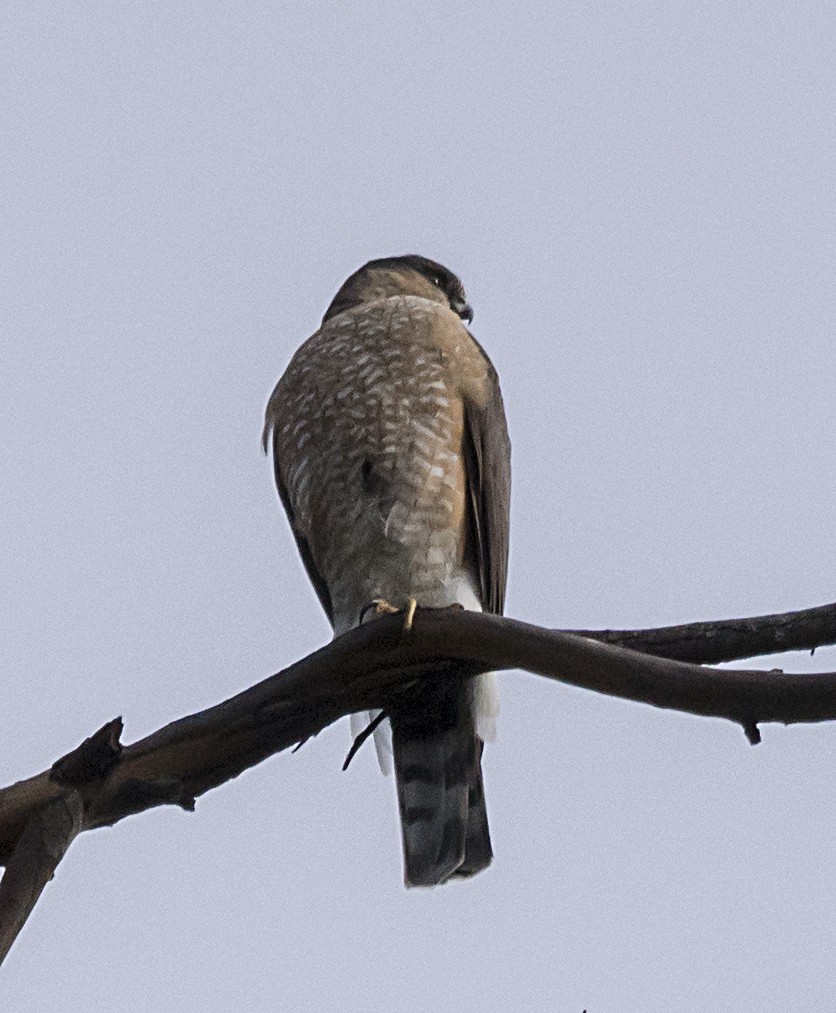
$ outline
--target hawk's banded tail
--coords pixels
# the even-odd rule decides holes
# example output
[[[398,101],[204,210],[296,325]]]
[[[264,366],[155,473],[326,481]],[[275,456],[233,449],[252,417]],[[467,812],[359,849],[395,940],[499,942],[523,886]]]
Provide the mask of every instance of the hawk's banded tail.
[[[453,677],[432,688],[424,687],[391,714],[394,760],[402,828],[406,886],[430,886],[439,884],[454,876],[472,876],[490,864],[492,854],[481,772],[482,743],[475,731],[472,679],[463,680]]]

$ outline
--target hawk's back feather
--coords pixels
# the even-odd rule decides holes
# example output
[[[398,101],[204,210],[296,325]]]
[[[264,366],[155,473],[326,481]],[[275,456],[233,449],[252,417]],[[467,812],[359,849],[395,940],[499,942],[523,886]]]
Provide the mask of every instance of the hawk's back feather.
[[[507,564],[510,447],[496,375],[488,359],[456,314],[436,300],[408,294],[371,298],[333,316],[296,353],[268,403],[265,438],[272,432],[277,485],[308,573],[337,634],[355,626],[365,605],[381,597],[401,608],[411,596],[424,606],[463,605],[501,611]],[[476,698],[486,696],[476,681],[452,677],[445,682],[419,688],[392,710],[393,742],[408,884],[431,884],[480,871],[491,859],[480,764],[482,747]]]

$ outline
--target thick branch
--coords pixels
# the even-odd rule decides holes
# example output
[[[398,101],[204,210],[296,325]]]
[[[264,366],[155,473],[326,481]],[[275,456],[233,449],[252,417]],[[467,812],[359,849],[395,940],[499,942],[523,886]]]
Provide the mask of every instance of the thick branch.
[[[64,854],[82,826],[83,808],[81,798],[77,792],[70,790],[61,793],[42,809],[37,811],[30,817],[9,861],[0,885],[0,964],[2,962]]]
[[[410,635],[404,636],[401,617],[389,616],[352,631],[281,672],[214,707],[174,722],[123,750],[119,742],[120,720],[110,723],[46,772],[0,791],[0,864],[9,864],[0,888],[0,944],[8,947],[76,832],[114,823],[127,816],[165,803],[192,809],[196,797],[277,752],[314,735],[344,714],[390,705],[411,680],[470,676],[480,671],[517,668],[601,693],[691,713],[727,718],[741,724],[752,742],[757,740],[760,721],[807,722],[836,719],[836,673],[788,676],[780,672],[718,670],[658,656],[664,654],[687,658],[731,658],[795,647],[811,648],[836,641],[836,604],[798,613],[653,630],[577,634],[547,630],[501,617],[452,609],[419,611]]]
[[[669,630],[620,633],[635,649],[628,650],[568,633],[546,630],[513,620],[450,609],[420,611],[411,634],[404,638],[399,617],[385,618],[352,631],[284,670],[217,706],[174,722],[124,750],[111,772],[99,781],[86,800],[85,828],[109,824],[154,805],[169,803],[189,808],[194,798],[274,753],[315,734],[344,714],[388,704],[402,684],[417,677],[446,677],[453,672],[517,668],[615,696],[692,713],[725,717],[745,725],[766,721],[816,721],[836,718],[836,674],[786,675],[782,673],[716,670],[641,654],[635,648],[646,645],[658,651],[660,634],[670,639],[671,651],[688,654],[694,628],[686,627],[685,648]],[[0,862],[7,859],[31,812],[54,797],[59,788],[44,774],[0,791]],[[836,641],[836,605],[816,610],[822,643]],[[748,621],[769,630],[776,622],[773,616]],[[808,625],[808,612],[795,614],[797,629]],[[771,632],[762,649],[775,650]],[[711,627],[739,627],[740,620]],[[791,631],[792,622],[783,616],[783,627]],[[828,627],[821,618],[825,611],[831,620]],[[787,632],[785,643],[795,643]]]

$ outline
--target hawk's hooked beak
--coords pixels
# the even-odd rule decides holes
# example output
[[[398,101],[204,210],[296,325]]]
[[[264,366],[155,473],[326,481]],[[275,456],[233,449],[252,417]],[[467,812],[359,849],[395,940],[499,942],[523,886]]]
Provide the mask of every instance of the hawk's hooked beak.
[[[458,315],[469,324],[472,322],[473,316],[473,309],[468,303],[463,300],[453,300],[451,303],[451,307],[454,311]]]

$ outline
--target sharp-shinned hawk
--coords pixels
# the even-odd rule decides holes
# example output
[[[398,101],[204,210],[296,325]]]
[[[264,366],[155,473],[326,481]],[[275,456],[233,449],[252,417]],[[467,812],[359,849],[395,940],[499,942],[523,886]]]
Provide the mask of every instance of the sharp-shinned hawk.
[[[272,437],[277,487],[307,572],[337,636],[356,626],[367,605],[378,598],[402,609],[412,602],[436,608],[458,603],[470,609],[502,613],[508,560],[510,473],[510,446],[497,376],[489,359],[463,323],[473,318],[460,280],[443,266],[418,255],[373,260],[347,278],[326,312],[319,330],[297,351],[269,400],[263,442]],[[424,685],[390,712],[391,739],[402,827],[406,885],[436,885],[453,876],[470,876],[489,865],[492,856],[481,773],[482,744],[492,736],[498,703],[493,674]],[[375,732],[382,766],[386,747]]]

